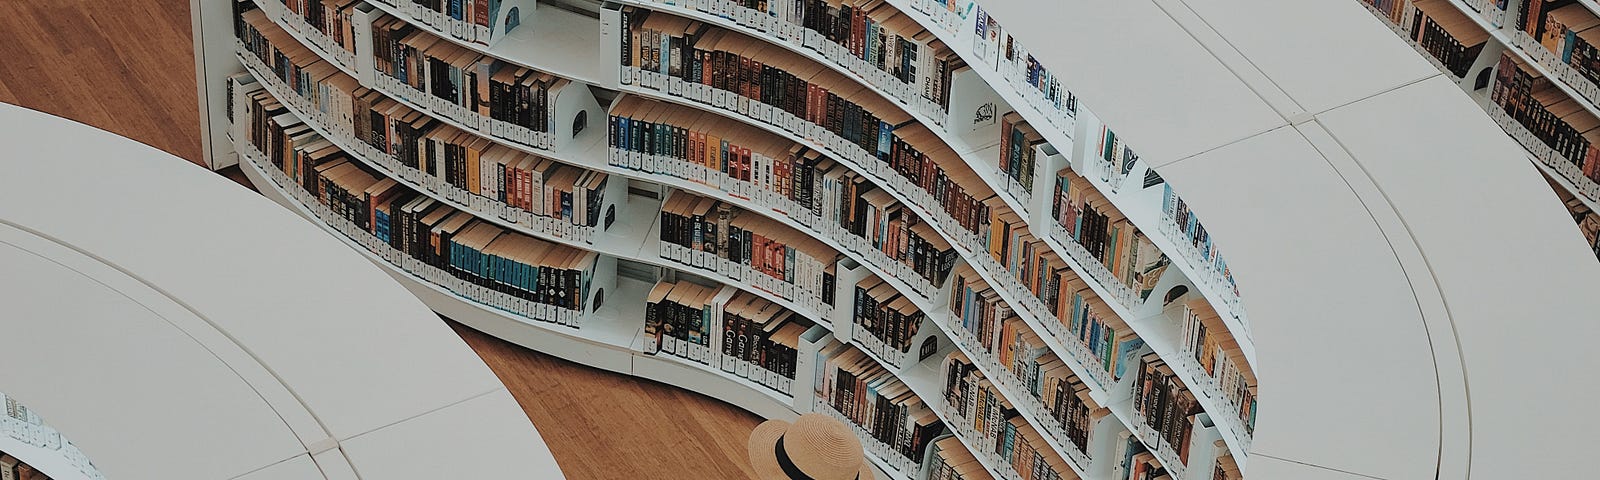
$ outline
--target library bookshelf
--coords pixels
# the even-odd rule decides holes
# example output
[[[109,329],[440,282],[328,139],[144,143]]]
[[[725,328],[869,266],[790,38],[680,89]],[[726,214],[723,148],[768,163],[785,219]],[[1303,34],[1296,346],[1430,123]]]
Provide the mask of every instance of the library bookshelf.
[[[1036,468],[1061,478],[1108,479],[1161,472],[1178,479],[1236,478],[1247,467],[1255,403],[1255,346],[1237,289],[1213,239],[1173,189],[1024,50],[972,42],[973,18],[932,2],[864,2],[855,10],[792,1],[761,11],[731,2],[505,3],[493,12],[485,4],[369,1],[193,0],[208,162],[215,169],[237,164],[262,193],[341,239],[437,311],[478,330],[580,363],[705,392],[769,419],[818,410],[856,425],[874,465],[891,478],[923,479],[940,469],[928,446],[948,432],[983,466],[973,477],[1023,478]],[[780,315],[750,336],[762,353],[746,354],[736,300]],[[776,260],[728,248],[731,218],[779,252]],[[861,427],[865,408],[837,402],[859,393],[883,399],[894,427]],[[697,305],[701,319],[650,320]],[[437,236],[439,246],[419,247],[408,234]],[[881,37],[844,36],[850,22]],[[521,277],[524,267],[572,277]],[[673,211],[701,208],[686,224]]]

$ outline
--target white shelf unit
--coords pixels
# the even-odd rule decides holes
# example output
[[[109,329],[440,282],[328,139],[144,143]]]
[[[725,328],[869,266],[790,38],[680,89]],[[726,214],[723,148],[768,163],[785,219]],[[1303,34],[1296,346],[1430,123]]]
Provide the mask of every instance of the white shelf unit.
[[[586,365],[618,373],[637,376],[702,392],[766,418],[791,419],[808,410],[809,396],[801,400],[760,387],[716,369],[671,355],[645,355],[637,350],[642,341],[643,303],[609,302],[592,316],[598,322],[586,322],[582,328],[571,329],[544,322],[531,322],[525,318],[462,295],[395,264],[392,259],[371,250],[373,240],[356,240],[342,228],[330,224],[313,208],[309,208],[297,197],[309,194],[279,184],[288,182],[247,145],[237,144],[243,158],[240,165],[247,178],[269,198],[311,221],[368,258],[437,311],[454,320],[523,346]],[[623,279],[618,281],[618,297],[642,299],[650,286],[642,281]],[[896,463],[869,452],[868,458],[893,480],[909,480],[920,477],[900,472]]]
[[[1238,339],[1250,365],[1254,365],[1254,347],[1248,327],[1248,318],[1237,296],[1223,290],[1218,272],[1199,262],[1193,248],[1181,247],[1181,241],[1172,237],[1161,218],[1159,198],[1153,205],[1118,196],[1116,187],[1092,175],[1084,174],[1125,216],[1150,237],[1184,274],[1193,279],[1205,297],[1222,315],[1231,334]],[[1082,152],[1090,145],[1101,124],[1086,107],[1080,104],[1070,126],[1056,123],[1049,112],[1031,106],[1036,104],[1013,82],[991,62],[987,65],[969,61],[975,71],[1009,106],[1028,106],[1014,110],[1036,127],[1049,143],[1059,149],[1070,148],[1075,152]],[[974,40],[973,18],[950,16],[942,23],[915,6],[926,5],[931,9],[936,3],[905,0],[889,0],[891,4],[924,25],[950,24],[957,21],[954,30],[930,27],[931,31],[964,58],[973,59],[978,57],[971,51]],[[1126,178],[1137,180],[1148,166],[1141,162]],[[1043,201],[1042,211],[1048,211],[1049,199],[1035,198],[1035,203]],[[1068,252],[1058,249],[1059,256],[1067,257]]]
[[[1477,6],[1458,0],[1448,0],[1451,5],[1489,34],[1489,43],[1496,48],[1484,48],[1474,65],[1494,67],[1493,58],[1486,64],[1484,57],[1498,57],[1500,52],[1510,52],[1535,70],[1590,114],[1600,117],[1600,85],[1580,74],[1569,65],[1560,62],[1559,56],[1547,49],[1525,32],[1515,28],[1509,20],[1518,15],[1516,2],[1509,3],[1506,11],[1499,10],[1490,4]],[[1400,35],[1424,58],[1457,81],[1462,88],[1475,97],[1488,114],[1510,136],[1527,150],[1530,159],[1547,177],[1551,178],[1593,210],[1600,205],[1600,184],[1582,174],[1574,162],[1550,148],[1483,95],[1476,93],[1470,80],[1454,77],[1430,54],[1413,40],[1405,37],[1403,27],[1395,24],[1361,0],[1356,0],[1371,11],[1380,21]],[[1592,13],[1600,16],[1600,4],[1592,0],[1581,0],[1582,4]],[[1507,20],[1496,23],[1489,17],[1504,16]]]
[[[514,31],[508,38],[492,47],[485,47],[469,42],[462,41],[427,25],[415,21],[407,15],[397,14],[399,10],[378,0],[369,4],[379,11],[410,21],[417,26],[467,48],[519,65],[544,71],[597,86],[613,88],[623,92],[701,109],[725,115],[738,117],[725,111],[719,111],[703,104],[660,92],[634,86],[623,86],[616,82],[616,67],[614,55],[615,49],[607,50],[602,45],[609,46],[612,44],[599,40],[606,35],[604,27],[604,11],[600,20],[564,10],[553,8],[540,9],[538,13],[533,15],[534,20],[518,30]],[[888,268],[875,262],[867,261],[869,256],[861,254],[857,249],[847,248],[849,242],[842,237],[822,234],[809,226],[805,220],[793,218],[781,209],[764,205],[750,206],[751,201],[731,195],[724,191],[702,184],[668,176],[613,166],[600,159],[604,157],[603,149],[605,149],[603,135],[594,133],[594,129],[553,149],[545,149],[535,148],[515,142],[509,142],[486,135],[481,134],[482,130],[478,128],[473,128],[447,114],[439,112],[427,105],[406,98],[404,94],[375,80],[375,73],[371,71],[370,48],[363,50],[358,46],[358,54],[365,54],[357,60],[357,67],[354,72],[346,71],[362,81],[363,85],[381,92],[415,110],[426,113],[441,121],[470,132],[479,133],[482,137],[494,139],[498,143],[527,152],[561,161],[565,163],[621,176],[660,184],[668,187],[680,189],[700,195],[739,205],[744,208],[778,220],[786,225],[807,233],[820,233],[815,236],[842,253],[855,253],[852,259],[860,262],[878,276],[893,283],[896,288],[916,300],[919,307],[940,325],[947,335],[959,331],[947,327],[937,320],[949,317],[948,309],[943,306],[943,293],[930,296],[913,294],[918,291],[905,282],[903,278],[894,274],[892,265]],[[636,331],[631,334],[626,333],[630,328],[625,325],[609,325],[604,322],[599,324],[608,326],[593,331],[605,331],[609,328],[609,333],[599,334],[593,342],[587,341],[577,345],[571,345],[571,342],[553,341],[538,338],[552,332],[572,336],[573,330],[537,323],[530,323],[514,314],[488,308],[494,315],[489,316],[501,319],[494,322],[469,320],[465,319],[482,317],[481,313],[474,316],[473,312],[487,309],[480,303],[466,299],[454,293],[413,276],[408,279],[401,278],[412,291],[427,300],[430,305],[447,305],[443,307],[435,306],[435,308],[476,328],[539,350],[553,352],[566,358],[579,359],[587,358],[592,360],[596,366],[610,370],[624,372],[624,365],[637,370],[640,364],[637,358],[646,358],[655,359],[656,357],[632,355],[631,363],[623,363],[620,357],[603,351],[620,347],[626,351],[626,346],[622,344],[625,338],[633,338],[628,335],[637,336],[637,326],[631,329]],[[581,248],[600,251],[608,255],[655,264],[677,269],[682,267],[659,258],[643,254],[644,246],[634,248],[630,245],[613,245],[602,241],[593,243],[575,242],[570,239],[529,228],[525,223],[507,220],[503,215],[490,214],[486,215],[480,212],[493,211],[500,207],[489,206],[485,208],[485,199],[466,193],[448,185],[428,185],[406,177],[405,169],[391,160],[387,160],[380,155],[366,155],[361,153],[365,144],[351,140],[349,135],[340,135],[323,127],[318,128],[319,133],[337,142],[341,142],[340,147],[352,153],[352,156],[360,160],[376,170],[400,180],[409,187],[444,201],[458,208],[476,213],[481,217],[514,230],[561,243],[575,244]],[[963,261],[970,261],[974,258],[978,259],[974,267],[981,277],[995,287],[1005,301],[1015,307],[1019,314],[1025,319],[1027,324],[1044,338],[1051,349],[1056,351],[1063,360],[1069,363],[1076,374],[1090,384],[1095,399],[1103,404],[1113,400],[1115,388],[1104,375],[1095,375],[1096,370],[1089,366],[1093,362],[1085,362],[1082,356],[1088,354],[1086,349],[1075,343],[1070,347],[1055,337],[1057,329],[1047,328],[1046,325],[1057,325],[1052,319],[1041,319],[1042,315],[1035,313],[1043,311],[1032,305],[1037,304],[1036,300],[1032,303],[1024,303],[1018,299],[1033,299],[1026,290],[1020,290],[1020,284],[1007,275],[998,275],[990,271],[991,268],[1002,270],[985,252],[979,251],[975,252],[965,247],[959,238],[948,234],[951,229],[946,226],[937,224],[942,235],[951,240],[958,240],[951,243],[962,253]],[[983,178],[990,187],[995,189],[1010,207],[1029,220],[1028,225],[1029,230],[1036,230],[1035,223],[1040,217],[1047,219],[1046,227],[1054,223],[1048,221],[1048,210],[1050,195],[1033,194],[1030,203],[1024,203],[1019,199],[1007,193],[1004,186],[1004,177],[992,166],[981,159],[998,155],[998,143],[980,147],[962,148],[969,144],[962,138],[928,122],[928,117],[907,106],[892,95],[874,85],[863,76],[853,74],[848,67],[841,66],[805,48],[796,48],[792,45],[774,42],[782,44],[794,51],[810,59],[831,67],[853,78],[899,105],[934,131],[962,156],[964,161]],[[934,219],[949,216],[945,215],[936,216],[928,215],[927,205],[933,205],[933,201],[913,202],[907,200],[931,200],[923,195],[918,195],[919,189],[910,188],[902,182],[896,182],[897,176],[875,171],[870,168],[863,168],[861,165],[846,161],[843,163],[862,173],[866,174],[885,187],[900,187],[898,188],[885,188],[895,195],[897,200],[911,207],[925,218]],[[1035,235],[1035,237],[1047,240],[1052,248],[1071,265],[1074,270],[1078,271],[1087,283],[1095,287],[1096,293],[1107,299],[1121,298],[1111,294],[1109,286],[1100,284],[1092,274],[1093,270],[1081,268],[1087,264],[1078,261],[1071,247],[1077,247],[1072,242],[1059,239],[1045,231]],[[1100,462],[1096,464],[1083,460],[1084,454],[1073,455],[1073,449],[1064,449],[1061,440],[1053,435],[1048,435],[1051,446],[1069,460],[1078,474],[1087,478],[1102,478],[1094,473],[1101,471],[1099,467],[1108,462]],[[723,20],[718,22],[716,18],[709,18],[705,15],[681,8],[670,8],[666,5],[644,2],[629,2],[637,6],[688,15],[696,13],[696,18],[721,26],[754,35],[758,33],[736,23]],[[1016,105],[1026,104],[1023,95],[1008,88],[991,89],[983,85],[982,80],[994,81],[1000,74],[996,72],[988,72],[987,78],[974,81],[989,95],[998,95],[1003,101]],[[1075,137],[1070,132],[1053,131],[1049,128],[1041,128],[1044,132],[1056,134],[1057,140],[1066,139],[1062,144],[1074,146],[1068,153],[1075,155],[1087,148],[1085,141],[1087,137],[1080,133]],[[549,45],[565,45],[569,43],[548,38],[559,33],[572,33],[567,30],[596,32],[592,37],[573,37],[564,34],[562,38],[587,38],[592,41],[577,42],[583,48],[550,48]],[[655,361],[667,369],[676,368],[682,372],[703,371],[716,375],[716,369],[697,368],[690,362],[678,362],[674,359],[668,359],[664,356]],[[979,363],[985,374],[997,379],[1001,378],[992,375],[998,366],[979,360],[986,357],[970,349],[965,343],[958,341],[955,344],[968,351],[969,356]],[[804,144],[813,146],[822,151],[832,151],[814,142],[809,142],[781,129],[777,129],[758,121],[750,122],[764,127],[768,130]],[[331,58],[326,49],[318,49],[316,40],[308,40],[309,36],[298,35],[294,38],[303,42],[308,42],[307,46],[323,56],[332,63],[339,64]],[[1044,417],[1032,409],[1020,409],[1029,422],[1041,427],[1041,431],[1047,432],[1052,430],[1036,420]],[[504,319],[511,319],[522,325],[537,325],[544,328],[531,331],[521,327],[510,329],[493,324],[502,323]],[[1181,251],[1175,248],[1176,242],[1169,242],[1161,246],[1177,264],[1184,265],[1182,255],[1171,255],[1172,251]],[[1131,327],[1137,324],[1136,317],[1123,311],[1130,310],[1124,306],[1116,313],[1126,319]],[[1020,397],[1013,395],[1015,388],[1007,387],[1001,391],[1019,404],[1031,397]],[[791,303],[785,302],[780,299],[769,298],[792,310],[808,314],[806,309],[796,307]],[[1116,190],[1102,182],[1094,184],[1111,198],[1116,198],[1111,193]],[[1124,425],[1134,425],[1128,415],[1119,414],[1114,417]],[[1053,182],[1036,182],[1035,192],[1041,189],[1053,189]],[[765,411],[760,407],[740,405],[752,411],[766,415]],[[936,26],[929,26],[929,30],[943,35],[949,33]],[[1093,441],[1088,451],[1098,451],[1103,445]],[[946,41],[960,53],[962,43]],[[1242,447],[1235,455],[1243,465],[1244,456]],[[918,11],[901,8],[907,15],[918,16]],[[386,265],[393,275],[404,270],[396,270],[393,264]],[[719,278],[714,275],[710,278],[726,283],[732,280],[725,277]],[[1213,300],[1213,304],[1218,306],[1220,310],[1227,308],[1226,304]],[[1092,268],[1097,267],[1103,270],[1103,266],[1091,261],[1086,263]],[[1157,349],[1158,353],[1164,350],[1169,352],[1176,351],[1176,344],[1170,348]],[[682,376],[676,381],[667,382],[682,385],[686,384]],[[1051,169],[1039,169],[1041,173],[1047,175],[1055,171]],[[358,36],[358,41],[364,40],[370,43],[370,36]],[[594,56],[586,57],[575,52],[592,52]],[[249,64],[252,57],[243,55],[243,63]],[[314,118],[317,114],[301,110],[297,114],[309,114]],[[1152,335],[1146,340],[1166,338],[1160,335]],[[1207,398],[1202,392],[1196,391],[1196,398]],[[1192,265],[1186,270],[1193,271],[1204,271]],[[279,16],[272,16],[273,20],[283,26]],[[1145,332],[1141,332],[1139,327],[1135,326],[1135,331],[1145,338]],[[1099,435],[1099,440],[1105,440],[1112,435]],[[306,117],[307,122],[315,126],[319,124]],[[1186,378],[1185,383],[1192,386],[1197,384]],[[599,66],[595,65],[594,58],[602,59]],[[980,65],[973,71],[986,72]],[[1236,440],[1231,440],[1228,445],[1235,448]],[[1149,225],[1150,219],[1143,223],[1135,222],[1142,226]],[[989,465],[987,461],[985,466],[994,471],[994,465]],[[257,0],[263,3],[271,4],[271,0]],[[1000,282],[995,279],[1004,277],[1008,281]],[[286,92],[273,92],[282,100],[281,94]],[[695,274],[704,275],[705,272],[694,270]],[[1107,301],[1111,305],[1118,305],[1117,301]],[[1050,123],[1040,122],[1034,124],[1042,126]],[[970,443],[968,438],[962,438],[963,443]],[[257,171],[255,177],[261,177],[262,172]],[[1159,208],[1160,201],[1158,197],[1155,208]],[[945,417],[947,413],[940,411],[940,417]],[[1119,207],[1125,206],[1129,201],[1125,200]],[[1155,240],[1162,235],[1150,235]],[[1168,269],[1169,275],[1178,273]],[[839,328],[839,331],[847,332],[849,329]],[[1001,466],[1001,474],[1008,472]],[[558,24],[560,27],[552,27],[548,24]],[[1022,109],[1021,113],[1027,113],[1028,109]],[[833,156],[841,160],[846,160],[840,156]],[[518,38],[522,39],[519,47],[513,47],[519,45]],[[1098,427],[1107,427],[1104,422]],[[1163,354],[1163,358],[1170,358],[1167,354]],[[453,306],[452,301],[447,297],[454,297]],[[1138,175],[1128,175],[1137,179]],[[909,197],[905,192],[913,192]],[[742,388],[752,388],[743,384]],[[421,285],[430,285],[424,289]],[[313,29],[310,34],[317,34]],[[1073,142],[1074,137],[1080,142]],[[881,363],[890,364],[879,359]],[[533,45],[544,45],[537,48]],[[261,72],[255,71],[258,77]],[[541,29],[539,25],[547,25]],[[295,33],[293,29],[285,29]],[[844,324],[848,325],[847,317]],[[889,182],[883,182],[886,177]],[[541,54],[533,55],[536,51]],[[632,256],[627,255],[631,250]],[[1007,285],[1013,286],[1008,290]],[[1119,409],[1113,408],[1114,413]],[[1097,432],[1103,428],[1096,428]],[[1081,123],[1078,128],[1082,130]],[[834,326],[838,326],[837,320]]]
[[[587,233],[572,234],[573,229],[552,227],[556,222],[527,220],[531,218],[550,219],[527,214],[514,216],[519,220],[508,220],[506,215],[495,210],[512,210],[504,204],[489,200],[447,184],[417,181],[422,175],[347,135],[332,132],[322,121],[312,120],[306,123],[353,158],[418,192],[429,196],[458,210],[466,211],[508,230],[553,242],[566,244],[612,257],[671,269],[682,270],[713,279],[722,284],[739,285],[750,280],[732,278],[722,273],[694,267],[671,260],[661,254],[659,211],[660,201],[627,197],[626,182],[608,183],[607,199],[625,198],[623,202],[611,201],[608,206],[617,210],[616,220],[608,229],[603,225]],[[818,306],[803,305],[763,288],[747,288],[751,292],[783,307],[811,318],[827,318],[826,310],[819,310]],[[297,98],[273,77],[261,75],[261,67],[250,55],[240,55],[246,67],[279,100]],[[300,119],[314,118],[299,101],[283,101]]]
[[[586,342],[576,345],[566,342],[551,342],[517,333],[491,323],[475,321],[483,315],[473,314],[473,310],[485,308],[482,304],[470,299],[463,300],[460,295],[410,273],[405,273],[390,263],[383,266],[427,303],[446,315],[473,327],[535,349],[619,373],[629,373],[702,392],[712,393],[726,390],[725,383],[705,382],[692,376],[684,376],[684,372],[696,372],[723,377],[723,381],[743,382],[723,372],[670,355],[633,355],[632,369],[604,350],[621,348],[639,340],[635,336],[640,330],[638,325],[630,326],[624,321],[610,321],[614,319],[643,318],[642,312],[624,312],[619,315],[597,315],[581,329],[595,332],[593,336],[579,334]],[[534,236],[644,263],[652,263],[668,268],[681,269],[686,267],[646,255],[627,256],[630,251],[642,252],[649,249],[644,246],[617,248],[607,248],[610,244],[642,240],[647,244],[655,238],[653,234],[640,236],[633,233],[606,232],[596,236],[605,239],[617,239],[613,242],[600,241],[590,244],[533,231],[518,223],[507,222],[495,215],[487,215],[479,213],[478,217],[490,220],[504,227]],[[302,119],[310,118],[308,125],[347,152],[370,151],[346,135],[335,134],[322,124],[320,116],[311,114],[297,101],[288,101],[283,103]],[[897,289],[908,295],[924,313],[936,319],[949,316],[948,308],[915,295],[914,291],[897,276],[890,275],[875,263],[858,261],[872,270],[874,274],[897,285]],[[850,320],[846,317],[818,314],[756,289],[749,289],[769,300],[814,319],[832,319],[841,331],[838,335],[843,339],[849,340]],[[262,69],[249,55],[240,55],[248,70],[277,98],[295,98],[273,77],[261,75]],[[902,378],[924,401],[933,401],[941,387],[937,382],[937,376],[916,379]],[[438,185],[423,186],[394,176],[414,189],[462,210],[480,212],[478,208],[451,199],[451,195],[437,193]],[[897,363],[885,360],[872,349],[856,340],[852,342],[886,368],[898,373],[912,369],[931,370],[927,363],[937,362],[940,358],[931,358],[919,366],[904,368]],[[782,418],[764,403],[740,402],[736,396],[712,395],[716,398],[728,400],[749,411],[771,418]],[[492,308],[498,318],[508,318],[523,323],[542,327],[546,331],[572,335],[572,330],[558,327],[544,322],[528,322],[511,313]],[[350,154],[381,172],[392,172],[397,166],[387,158],[377,161],[370,159],[373,154]],[[688,189],[695,185],[672,177],[639,179],[662,182],[669,187]],[[642,218],[652,209],[636,208],[629,210],[641,212],[636,222],[624,221],[623,224],[652,225],[651,232],[660,227],[655,220]],[[576,165],[638,176],[638,172],[624,169],[611,169],[588,162],[572,161]],[[693,273],[709,277],[726,285],[740,285],[738,281],[694,269]],[[781,403],[793,403],[793,398],[773,391],[756,388]],[[1035,419],[1045,418],[1029,409],[1026,414],[1030,423],[1047,426]],[[595,143],[576,158],[594,158]],[[971,358],[986,358],[975,350],[967,349],[963,347]],[[948,412],[937,411],[941,418],[950,424]],[[1049,437],[1059,451],[1070,451],[1061,448],[1057,439]],[[631,295],[619,294],[623,298],[643,298],[643,294]],[[767,212],[772,218],[783,219],[788,217]],[[985,375],[994,375],[994,367],[989,367]],[[373,261],[390,262],[379,255]],[[238,151],[245,151],[251,147],[240,145]],[[251,178],[271,175],[259,172]],[[721,194],[722,200],[731,201],[726,194]],[[790,224],[796,228],[806,228],[796,224]],[[648,286],[632,286],[637,290]],[[962,439],[971,448],[970,440]],[[251,167],[260,163],[252,160]],[[853,288],[853,282],[849,282],[848,288]],[[1079,455],[1065,458],[1083,458]],[[633,352],[640,349],[634,344]],[[618,282],[627,285],[629,280]],[[879,461],[885,466],[889,462]],[[591,330],[591,325],[599,327]],[[1008,399],[1016,396],[1008,394]],[[845,253],[851,250],[841,249]],[[1046,427],[1045,431],[1054,431]],[[1016,397],[1027,399],[1032,397]]]

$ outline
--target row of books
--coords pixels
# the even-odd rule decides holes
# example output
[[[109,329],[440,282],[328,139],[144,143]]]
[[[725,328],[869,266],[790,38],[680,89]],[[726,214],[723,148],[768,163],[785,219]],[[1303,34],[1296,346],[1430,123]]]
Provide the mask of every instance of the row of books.
[[[482,288],[561,309],[579,311],[588,307],[597,253],[541,240],[505,229],[404,187],[395,180],[370,171],[298,119],[264,89],[247,94],[248,101],[236,106],[236,117],[245,123],[243,140],[254,146],[292,182],[310,192],[334,214],[371,233],[402,253]]]
[[[1021,393],[1032,397],[1014,399],[1036,410],[1037,415],[1049,417],[1038,419],[1054,423],[1040,426],[1049,435],[1057,437],[1061,445],[1071,445],[1081,453],[1088,450],[1088,434],[1094,423],[1108,412],[1090,398],[1090,388],[1049,346],[1042,337],[1000,301],[992,290],[981,284],[969,282],[952,294],[952,309],[960,318],[960,331],[955,333],[965,341],[974,355],[1000,369],[998,375],[1011,377],[994,379],[1016,385]],[[1091,350],[1083,348],[1078,361],[1092,368],[1100,368],[1102,364],[1082,361],[1093,355]]]
[[[521,8],[516,0],[374,0],[399,9],[413,19],[441,32],[447,32],[454,38],[486,46],[516,27],[522,21],[524,12],[517,11]],[[527,15],[533,14],[533,6],[529,4]]]
[[[1600,49],[1595,48],[1600,39],[1600,17],[1576,0],[1521,0],[1526,15],[1519,15],[1520,29],[1539,41],[1540,45],[1554,54],[1562,64],[1568,65],[1579,75],[1591,82],[1600,82]]]
[[[1174,477],[1183,477],[1182,469],[1186,467],[1195,426],[1202,422],[1196,417],[1205,414],[1193,394],[1176,375],[1170,366],[1152,351],[1141,356],[1137,376],[1133,384],[1133,410],[1140,435],[1145,443],[1156,448],[1154,453],[1169,472],[1175,473]]]
[[[974,246],[991,208],[982,200],[993,196],[993,192],[937,134],[915,121],[886,100],[866,91],[863,87],[800,56],[738,34],[679,17],[664,15],[636,17],[626,34],[637,51],[624,54],[624,84],[633,83],[725,109],[783,128],[794,135],[824,144],[831,154],[857,163],[908,196],[913,185],[929,200],[926,205],[940,205],[949,218],[950,228],[964,230]]]
[[[235,34],[241,48],[267,69],[264,73],[275,77],[289,90],[306,101],[307,105],[318,114],[332,120],[332,125],[351,126],[356,115],[355,98],[364,92],[355,78],[345,75],[336,67],[296,40],[269,19],[264,12],[248,1],[236,2]]]
[[[1600,127],[1600,118],[1588,112],[1580,103],[1563,92],[1547,78],[1519,58],[1507,52],[1501,56],[1490,99],[1507,115],[1567,162],[1571,163],[1582,176],[1592,181],[1600,181]]]
[[[1070,168],[1062,168],[1056,175],[1056,193],[1052,201],[1052,215],[1067,236],[1064,240],[1076,243],[1100,266],[1109,271],[1109,278],[1117,284],[1130,290],[1136,296],[1126,300],[1140,301],[1147,298],[1170,263],[1170,259],[1157,247],[1148,236],[1117,209],[1087,178],[1080,176]],[[1086,261],[1086,268],[1097,268]]]
[[[626,95],[611,108],[609,162],[615,166],[691,180],[775,210],[832,239],[906,281],[922,296],[932,296],[956,261],[956,252],[922,219],[863,176],[813,151],[739,121],[640,97]]]
[[[388,164],[394,174],[463,203],[480,204],[465,195],[477,196],[489,201],[482,210],[505,210],[499,216],[530,226],[550,222],[553,236],[587,238],[593,236],[563,233],[575,226],[590,232],[609,214],[604,208],[608,174],[570,166],[499,144],[475,133],[462,130],[410,108],[380,92],[360,87],[348,76],[336,75],[303,83],[301,91],[316,91],[316,96],[304,97],[307,107],[320,114],[325,106],[337,106],[330,111],[346,112],[323,117],[322,127],[366,146],[350,145],[366,160]],[[246,48],[261,52],[257,58],[280,58],[279,52],[286,52],[284,69],[324,63],[260,15],[259,10],[246,11],[240,18],[253,34]],[[341,101],[312,101],[333,98]]]
[[[362,4],[358,0],[262,0],[256,4],[290,28],[297,31],[348,71],[355,70],[356,42],[353,17],[356,7]]]
[[[1086,175],[1098,174],[1100,179],[1109,185],[1111,194],[1117,192],[1125,182],[1126,178],[1139,163],[1140,158],[1134,150],[1112,129],[1105,125],[1101,125],[1098,145],[1097,154],[1086,158]],[[1144,186],[1149,187],[1148,181]]]
[[[798,48],[806,48],[850,71],[863,80],[892,95],[903,104],[926,115],[942,126],[948,114],[951,79],[956,72],[966,68],[964,63],[945,45],[913,20],[882,0],[831,2],[819,0],[782,0],[763,2],[705,1],[675,2],[682,7],[719,16]],[[625,19],[633,12],[624,12]]]
[[[1410,39],[1436,59],[1453,75],[1458,78],[1465,77],[1490,35],[1470,17],[1447,0],[1363,0],[1370,4],[1408,35]]]
[[[963,23],[973,34],[972,54],[978,60],[974,64],[999,73],[1000,77],[1010,81],[1010,87],[1027,101],[1027,107],[1034,109],[1060,132],[1070,136],[1074,129],[1078,105],[1077,97],[1061,83],[1060,79],[1035,58],[1024,46],[1000,25],[999,21],[974,1],[948,0],[949,4],[967,3],[971,6],[960,11],[970,11]],[[1013,108],[1024,108],[1021,104]],[[931,11],[945,10],[935,8]]]
[[[1022,478],[1044,479],[1048,478],[1071,479],[1078,478],[1071,466],[1050,445],[1045,438],[1050,432],[1042,431],[1019,414],[1014,404],[1001,393],[994,383],[994,379],[986,378],[973,362],[962,352],[956,351],[948,354],[943,363],[945,401],[954,419],[965,424],[957,427],[972,436],[990,456],[1003,462]],[[1083,421],[1091,424],[1103,415],[1098,413],[1094,420],[1088,420],[1087,411]]]
[[[644,353],[653,355],[659,352],[678,356],[722,370],[786,395],[792,395],[792,383],[798,373],[796,369],[800,338],[811,326],[802,316],[750,293],[728,286],[706,286],[684,281],[660,281],[648,293],[644,320]]]
[[[675,190],[663,202],[660,215],[661,256],[689,266],[719,273],[821,312],[829,311],[833,302],[834,276],[833,269],[839,254],[826,244],[769,218],[754,214],[727,203]]]
[[[1004,175],[1007,183],[1003,189],[1026,206],[1030,203],[1038,157],[1038,147],[1045,144],[1042,134],[1019,114],[1013,111],[1002,116],[1000,120],[1001,129],[999,155],[997,166],[998,171]]]
[[[930,407],[893,373],[861,350],[850,344],[834,343],[817,353],[823,361],[817,373],[815,393],[818,410],[830,413],[853,425],[863,434],[867,449],[908,473],[920,470],[926,446],[945,431],[945,426]]]
[[[1169,238],[1177,240],[1182,248],[1187,249],[1175,253],[1186,256],[1198,267],[1207,270],[1199,273],[1201,277],[1190,279],[1211,286],[1224,296],[1224,301],[1234,308],[1233,313],[1236,317],[1239,313],[1238,306],[1239,295],[1238,286],[1218,245],[1187,202],[1175,191],[1170,183],[1163,183],[1163,201],[1162,212],[1164,223],[1162,227]]]
[[[0,452],[0,480],[51,480],[50,477],[31,466],[10,455]]]
[[[685,8],[716,14],[798,48],[807,48],[893,96],[907,106],[929,116],[933,122],[943,126],[949,116],[950,96],[950,78],[965,68],[965,62],[913,19],[882,0],[868,0],[864,2],[823,2],[819,0],[778,0],[778,2],[689,2],[677,3]]]
[[[1239,433],[1247,436],[1253,433],[1257,403],[1255,375],[1240,349],[1237,341],[1229,334],[1223,321],[1204,299],[1196,298],[1185,303],[1180,347],[1184,362],[1191,362],[1196,369],[1196,381],[1204,384],[1196,386],[1219,394],[1234,410],[1230,412],[1211,412],[1215,415],[1231,414],[1238,419],[1244,431]]]
[[[408,99],[424,104],[456,121],[496,137],[543,149],[553,149],[556,118],[552,111],[555,92],[570,84],[570,80],[505,62],[459,46],[397,17],[386,16],[372,22],[374,68],[383,78],[385,87],[393,88]]]
[[[888,282],[874,275],[869,275],[856,284],[853,292],[854,302],[853,323],[857,330],[867,333],[861,343],[881,359],[896,367],[904,367],[927,315],[915,305],[912,299],[898,291]]]
[[[990,480],[994,478],[974,455],[954,436],[946,436],[933,442],[932,448],[931,461],[928,469],[927,480]]]

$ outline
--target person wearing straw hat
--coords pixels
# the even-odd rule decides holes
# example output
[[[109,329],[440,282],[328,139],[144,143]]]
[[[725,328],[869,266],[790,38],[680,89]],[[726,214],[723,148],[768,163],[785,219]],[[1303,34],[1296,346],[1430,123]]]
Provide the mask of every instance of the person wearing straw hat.
[[[801,416],[793,423],[777,420],[770,420],[761,424],[752,432],[747,447],[750,460],[759,480],[873,480],[875,476],[867,462],[861,442],[846,425],[823,414],[809,413]]]

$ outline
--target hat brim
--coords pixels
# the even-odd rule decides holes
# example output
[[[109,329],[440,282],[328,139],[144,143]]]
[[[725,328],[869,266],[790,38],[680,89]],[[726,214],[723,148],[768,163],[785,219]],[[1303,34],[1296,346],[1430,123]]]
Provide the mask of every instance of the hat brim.
[[[750,463],[756,474],[755,478],[759,480],[788,480],[786,475],[780,466],[776,457],[775,447],[777,442],[792,424],[781,420],[770,420],[758,425],[752,432],[746,447]]]
[[[751,434],[747,446],[747,452],[751,466],[755,472],[757,480],[791,480],[779,465],[775,449],[778,441],[787,431],[792,424],[781,420],[769,420],[755,427]],[[870,464],[864,459],[859,467],[858,478],[862,480],[873,480],[877,478]]]

